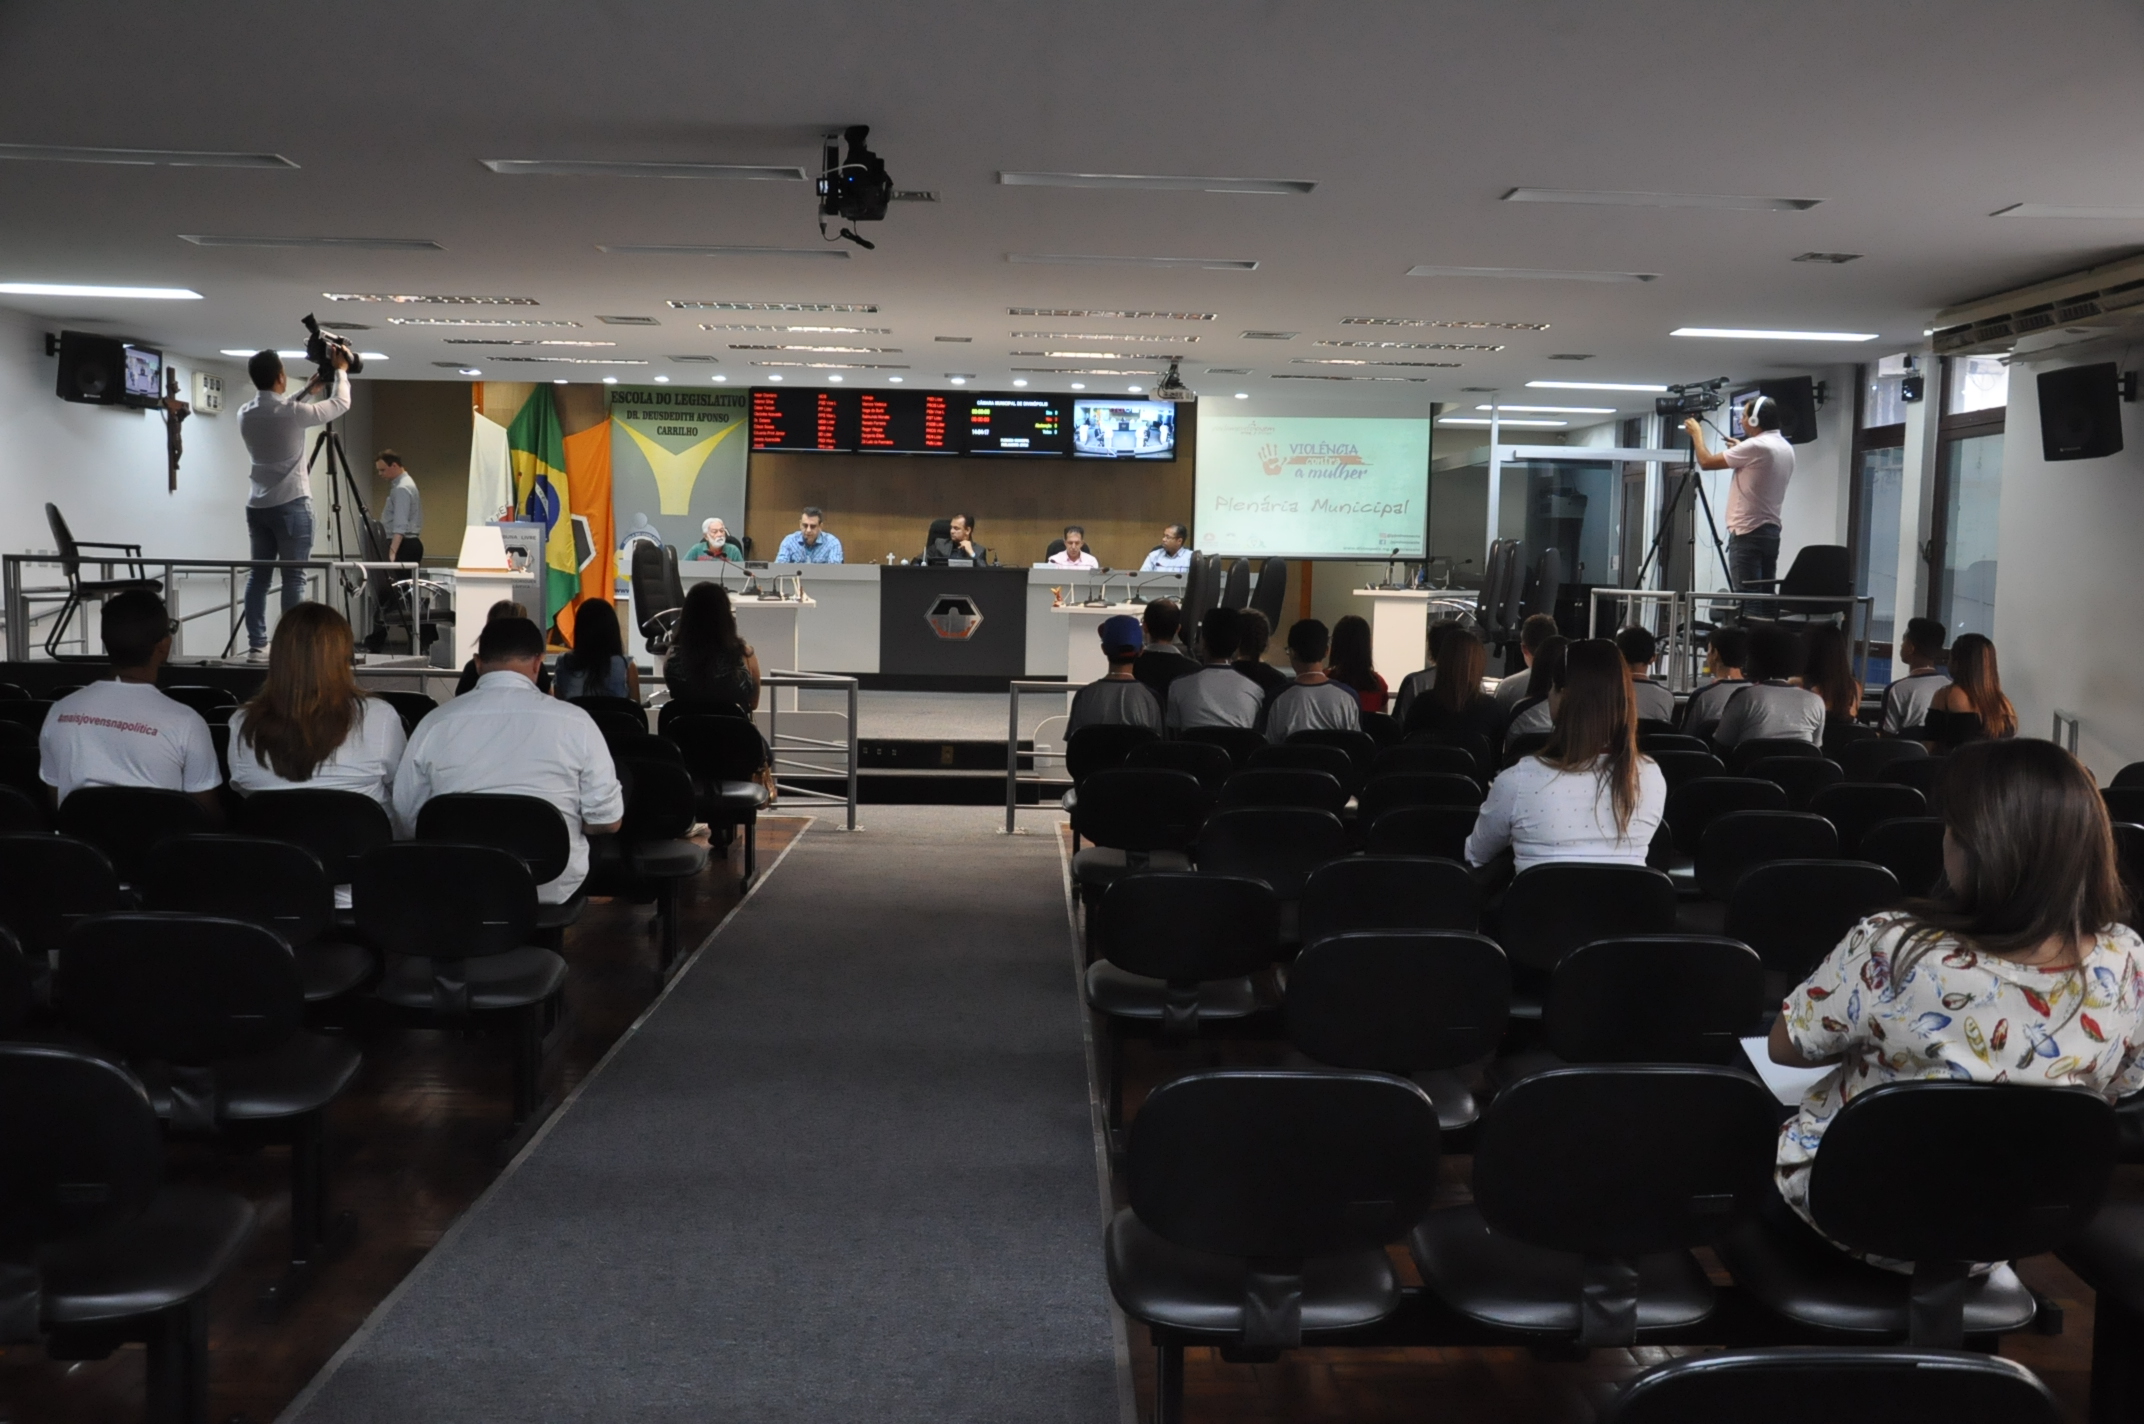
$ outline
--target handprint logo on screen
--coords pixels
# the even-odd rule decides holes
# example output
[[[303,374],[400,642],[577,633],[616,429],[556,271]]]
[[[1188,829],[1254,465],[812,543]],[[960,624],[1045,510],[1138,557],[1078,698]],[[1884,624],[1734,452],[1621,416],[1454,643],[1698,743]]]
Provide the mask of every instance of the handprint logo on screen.
[[[1261,446],[1258,452],[1258,460],[1267,477],[1278,477],[1283,467],[1283,460],[1277,446],[1269,443]]]

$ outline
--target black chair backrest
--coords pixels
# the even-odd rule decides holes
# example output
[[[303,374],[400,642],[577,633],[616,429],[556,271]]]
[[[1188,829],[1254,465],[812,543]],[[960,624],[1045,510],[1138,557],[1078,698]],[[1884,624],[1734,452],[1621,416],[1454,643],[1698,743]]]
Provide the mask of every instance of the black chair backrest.
[[[1279,629],[1286,596],[1288,577],[1286,560],[1269,557],[1261,566],[1247,606],[1262,612],[1266,616],[1269,627]]]
[[[247,836],[198,835],[169,838],[150,850],[140,892],[146,910],[199,914],[247,921],[267,928],[294,949],[310,944],[326,932],[333,920],[333,886],[319,860],[307,849],[283,840]]]
[[[1502,764],[1500,749],[1491,745],[1488,738],[1479,733],[1456,731],[1439,732],[1417,730],[1406,734],[1403,745],[1408,747],[1427,746],[1457,748],[1466,751],[1474,761],[1477,779],[1487,781]]]
[[[370,694],[391,706],[402,719],[406,730],[413,731],[415,727],[439,705],[429,694],[415,691],[380,690]]]
[[[27,1021],[35,1006],[35,977],[29,960],[15,935],[4,928],[0,928],[0,1040],[12,1035]]]
[[[2115,822],[2112,827],[2120,872],[2131,893],[2133,902],[2144,903],[2144,825],[2125,822]]]
[[[1909,758],[1891,762],[1882,769],[1878,779],[1886,782],[1911,786],[1922,791],[1932,814],[1941,815],[1943,780],[1949,769],[1949,757],[1931,755],[1923,758]]]
[[[1553,734],[1548,731],[1535,731],[1508,737],[1503,750],[1501,765],[1508,767],[1543,750]]]
[[[1927,801],[1917,789],[1895,784],[1851,781],[1822,788],[1810,800],[1807,809],[1830,820],[1838,831],[1840,854],[1851,858],[1859,855],[1860,836],[1869,828],[1884,820],[1925,815]]]
[[[1544,1040],[1559,1057],[1574,1063],[1658,1062],[1732,1064],[1741,1038],[1755,1030],[1768,1003],[1763,963],[1748,946],[1729,938],[1680,934],[1600,939],[1571,951],[1555,967],[1543,1013]]]
[[[1348,852],[1346,833],[1337,817],[1330,811],[1288,806],[1254,806],[1215,811],[1199,830],[1192,857],[1202,873],[1244,876],[1265,881],[1282,901],[1299,900],[1310,872]]]
[[[1129,1205],[1142,1223],[1164,1239],[1190,1250],[1259,1261],[1276,1274],[1308,1257],[1378,1249],[1401,1236],[1424,1215],[1436,1186],[1440,1144],[1435,1106],[1414,1084],[1384,1074],[1238,1068],[1193,1074],[1166,1083],[1149,1095],[1128,1132],[1126,1171]]]
[[[371,851],[357,863],[351,884],[358,928],[368,941],[389,953],[447,959],[487,957],[524,947],[532,930],[536,913],[536,883],[524,861],[508,851],[485,845],[435,844],[420,841],[391,844]]]
[[[416,840],[464,845],[489,846],[507,851],[523,861],[538,884],[549,882],[565,872],[572,851],[571,832],[563,815],[549,802],[533,796],[478,793],[455,793],[431,797],[419,810],[415,831]]]
[[[1673,732],[1664,731],[1660,732],[1641,732],[1638,738],[1639,751],[1656,756],[1665,752],[1694,752],[1710,754],[1710,746],[1702,738]]]
[[[55,504],[48,502],[45,507],[49,527],[53,535],[64,577],[71,583],[80,577],[79,545],[64,517]]]
[[[42,834],[0,835],[0,924],[13,931],[28,954],[42,958],[61,947],[76,922],[85,917],[115,912],[121,905],[120,883],[110,860],[96,845],[70,836]]]
[[[1367,731],[1355,731],[1339,728],[1311,728],[1294,732],[1287,740],[1288,745],[1313,745],[1339,748],[1347,753],[1354,765],[1355,785],[1369,775],[1383,749],[1378,740]]]
[[[54,1001],[67,1025],[130,1058],[193,1066],[266,1053],[298,1029],[303,1012],[303,982],[291,949],[276,933],[246,920],[193,914],[148,912],[102,915],[78,923],[62,950],[54,978]]]
[[[209,811],[186,793],[166,789],[97,786],[80,788],[69,794],[58,810],[59,830],[95,844],[109,856],[123,883],[137,884],[145,868],[147,853],[156,843],[171,836],[203,833],[215,829]]]
[[[1272,891],[1263,882],[1237,877],[1179,872],[1153,872],[1117,878],[1102,895],[1097,913],[1095,941],[1099,954],[1124,971],[1181,985],[1239,977],[1260,971],[1272,963],[1277,952],[1278,907]]]
[[[1695,860],[1696,879],[1701,892],[1712,899],[1727,900],[1742,876],[1755,866],[1783,860],[1834,859],[1838,854],[1837,834],[1831,823],[1813,813],[1785,811],[1735,811],[1716,818],[1706,828]]]
[[[1860,858],[1883,866],[1891,871],[1906,896],[1928,896],[1943,874],[1942,843],[1944,824],[1938,816],[1909,816],[1882,821],[1862,831],[1857,852]]]
[[[1191,641],[1206,611],[1214,606],[1219,591],[1220,577],[1214,557],[1194,550],[1187,566],[1180,606],[1187,643]]]
[[[1220,810],[1244,807],[1308,807],[1337,814],[1348,799],[1347,790],[1339,779],[1327,772],[1301,769],[1252,767],[1234,772],[1224,784],[1217,806]]]
[[[1235,765],[1228,752],[1219,746],[1208,742],[1173,740],[1150,740],[1133,745],[1125,754],[1123,765],[1129,768],[1165,768],[1187,772],[1196,777],[1210,801],[1217,797]]]
[[[1812,1419],[1834,1424],[1881,1424],[1907,1417],[2009,1424],[2062,1424],[2065,1415],[2047,1387],[2022,1364],[1989,1354],[1882,1347],[1823,1346],[1699,1355],[1677,1359],[1650,1369],[1629,1384],[1600,1414],[1600,1424],[1783,1424]]]
[[[1366,848],[1370,854],[1441,859],[1464,863],[1464,847],[1478,819],[1478,806],[1404,806],[1383,811],[1369,822]]]
[[[1842,545],[1812,545],[1804,545],[1797,553],[1780,584],[1780,594],[1790,596],[1852,595],[1854,578],[1849,548]],[[1827,616],[1842,610],[1811,605],[1786,605],[1786,611],[1798,617]]]
[[[1645,752],[1659,768],[1671,794],[1682,786],[1702,778],[1725,778],[1725,768],[1718,758],[1706,751],[1673,748]]]
[[[641,539],[633,542],[630,564],[630,580],[635,617],[644,638],[665,634],[681,610],[683,600],[671,601],[669,571],[673,566],[674,552],[649,540]]]
[[[1080,727],[1066,742],[1065,763],[1068,776],[1076,785],[1093,772],[1123,765],[1128,754],[1135,747],[1158,742],[1158,733],[1149,727],[1126,724],[1101,723]]]
[[[1818,792],[1843,780],[1843,769],[1828,759],[1791,756],[1761,758],[1747,765],[1744,774],[1752,778],[1773,781],[1787,793],[1790,808],[1797,811],[1806,810],[1812,797]]]
[[[1570,862],[1536,865],[1518,874],[1507,890],[1496,917],[1496,938],[1515,963],[1537,970],[1550,971],[1571,950],[1597,939],[1673,932],[1676,913],[1676,888],[1665,873],[1647,866]]]
[[[625,807],[619,834],[626,842],[687,839],[697,819],[695,790],[689,773],[681,761],[667,757],[622,757],[617,767],[626,792]],[[660,745],[663,739],[649,738]]]
[[[1754,867],[1742,876],[1729,899],[1725,933],[1751,946],[1767,969],[1799,984],[1863,917],[1898,904],[1905,896],[1896,877],[1884,866],[1866,861],[1817,859],[1774,862]]]
[[[751,780],[768,760],[766,741],[754,724],[739,717],[688,715],[678,717],[668,722],[660,733],[677,744],[695,778],[711,782]]]
[[[638,737],[629,738],[622,736],[606,741],[616,767],[621,767],[629,760],[663,761],[680,768],[686,767],[682,751],[671,739],[653,734],[644,734]]]
[[[1402,807],[1432,805],[1478,807],[1484,798],[1483,788],[1474,778],[1454,773],[1435,773],[1383,775],[1373,777],[1359,789],[1358,814],[1362,824],[1373,825],[1385,812]]]
[[[640,731],[648,731],[646,722],[647,708],[642,704],[629,697],[615,697],[603,694],[587,694],[571,699],[572,703],[593,714],[604,709],[639,717],[641,721]]]
[[[205,716],[213,712],[235,708],[241,703],[239,697],[230,689],[207,685],[175,684],[158,689],[167,697]]]
[[[648,735],[647,720],[644,713],[625,712],[611,707],[588,709],[591,718],[608,746],[616,747],[621,741],[630,743]]]
[[[1228,752],[1234,765],[1240,768],[1248,765],[1251,756],[1268,744],[1263,734],[1250,728],[1215,726],[1203,726],[1189,729],[1180,734],[1182,739],[1219,746]]]
[[[1387,712],[1364,711],[1357,714],[1361,731],[1381,750],[1397,746],[1405,739],[1404,727],[1396,717]]]
[[[1838,748],[1831,756],[1839,762],[1850,782],[1873,782],[1880,779],[1885,768],[1895,761],[1925,759],[1929,754],[1926,747],[1917,741],[1898,738],[1881,738],[1871,741],[1860,741]]]
[[[1290,744],[1262,747],[1250,756],[1249,769],[1277,768],[1314,771],[1328,774],[1347,791],[1352,792],[1362,781],[1355,762],[1346,751],[1338,747],[1307,744]]]
[[[243,799],[235,818],[239,829],[246,834],[288,842],[308,850],[320,863],[331,884],[348,884],[359,857],[394,840],[394,827],[385,808],[371,798],[352,791],[296,788],[257,792]]]
[[[726,700],[709,698],[671,698],[657,710],[657,735],[670,736],[677,721],[687,716],[713,716],[749,721],[749,715],[738,704]]]
[[[1477,631],[1485,643],[1493,650],[1506,641],[1512,634],[1503,621],[1499,594],[1503,586],[1504,571],[1512,555],[1511,541],[1498,539],[1492,541],[1483,568],[1483,578],[1480,592]]]
[[[1419,775],[1439,773],[1457,774],[1481,780],[1484,772],[1471,753],[1461,747],[1410,742],[1405,744],[1381,749],[1371,771],[1372,778],[1388,775]]]
[[[0,700],[27,700],[31,697],[29,691],[20,684],[7,682],[0,682]]]
[[[2112,788],[2123,789],[2134,787],[2144,787],[2144,762],[2126,764],[2118,771],[2110,784]]]
[[[1236,558],[1229,567],[1218,606],[1231,609],[1241,609],[1248,605],[1251,583],[1251,566],[1248,558]]]
[[[1510,968],[1500,948],[1483,935],[1455,930],[1353,931],[1312,941],[1290,965],[1286,1001],[1287,1032],[1296,1048],[1318,1061],[1338,1067],[1401,1075],[1473,1063],[1494,1052],[1506,1029],[1511,985]]]
[[[51,699],[0,700],[0,721],[26,726],[35,731],[40,730],[54,703]]]
[[[28,793],[12,785],[0,784],[0,834],[37,833],[47,829],[48,821],[43,807]]]
[[[2144,823],[2144,787],[2109,787],[2101,793],[2111,819],[2118,822],[2135,823]]]
[[[1213,800],[1191,772],[1161,767],[1123,767],[1096,772],[1083,781],[1070,820],[1076,833],[1097,846],[1139,853],[1188,850]]]
[[[1480,885],[1464,865],[1451,860],[1385,855],[1361,855],[1331,861],[1314,869],[1304,885],[1299,913],[1300,939],[1305,946],[1331,935],[1363,931],[1406,930],[1476,930],[1480,915]]]
[[[56,1043],[0,1043],[0,1140],[9,1146],[0,1156],[0,1259],[23,1259],[38,1245],[91,1235],[133,1219],[146,1209],[162,1183],[163,1133],[145,1090],[125,1069],[92,1051]]]
[[[1866,723],[1827,716],[1820,739],[1820,746],[1826,757],[1835,760],[1846,747],[1879,739],[1881,734],[1878,728]]]
[[[1786,792],[1775,783],[1755,778],[1725,777],[1702,777],[1671,789],[1666,803],[1665,818],[1675,849],[1687,856],[1696,856],[1706,828],[1721,815],[1740,811],[1763,810],[1786,811]]]
[[[1524,618],[1539,614],[1553,617],[1560,601],[1562,585],[1565,581],[1565,565],[1561,553],[1552,546],[1541,550],[1535,562],[1532,579],[1526,580],[1524,597],[1513,626],[1522,626]]]
[[[1731,776],[1745,776],[1750,774],[1748,768],[1761,759],[1776,757],[1792,757],[1822,758],[1822,749],[1816,743],[1790,738],[1757,738],[1740,742],[1727,752],[1726,760]]]

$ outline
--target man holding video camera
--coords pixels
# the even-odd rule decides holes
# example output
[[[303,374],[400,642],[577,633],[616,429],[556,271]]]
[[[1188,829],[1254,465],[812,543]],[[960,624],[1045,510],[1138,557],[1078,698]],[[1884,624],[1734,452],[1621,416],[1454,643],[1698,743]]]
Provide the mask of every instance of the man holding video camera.
[[[1728,439],[1717,454],[1707,447],[1698,418],[1684,419],[1696,463],[1704,470],[1734,470],[1726,512],[1728,573],[1733,590],[1769,584],[1775,580],[1781,538],[1783,496],[1796,467],[1793,448],[1778,430],[1781,418],[1777,400],[1761,394],[1748,402],[1742,412],[1743,440]],[[1763,611],[1751,605],[1746,611],[1760,615]]]
[[[324,343],[320,370],[295,399],[286,395],[288,376],[276,351],[259,351],[248,360],[248,372],[259,393],[238,412],[238,428],[251,459],[251,490],[246,513],[252,560],[303,561],[310,557],[314,529],[304,442],[309,429],[335,420],[351,408],[351,392],[347,373],[353,363],[348,345],[337,338]],[[249,571],[244,597],[244,616],[251,662],[267,661],[266,594],[275,570],[258,565]],[[280,604],[286,612],[303,599],[303,570],[284,568]]]

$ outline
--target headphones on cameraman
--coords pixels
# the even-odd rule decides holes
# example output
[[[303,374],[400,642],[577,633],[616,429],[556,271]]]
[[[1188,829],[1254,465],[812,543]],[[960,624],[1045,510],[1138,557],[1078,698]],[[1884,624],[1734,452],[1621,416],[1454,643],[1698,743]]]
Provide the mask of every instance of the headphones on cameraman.
[[[1777,403],[1771,396],[1759,395],[1750,402],[1746,408],[1745,423],[1754,423],[1762,429],[1768,431],[1776,429],[1778,424],[1777,411]]]

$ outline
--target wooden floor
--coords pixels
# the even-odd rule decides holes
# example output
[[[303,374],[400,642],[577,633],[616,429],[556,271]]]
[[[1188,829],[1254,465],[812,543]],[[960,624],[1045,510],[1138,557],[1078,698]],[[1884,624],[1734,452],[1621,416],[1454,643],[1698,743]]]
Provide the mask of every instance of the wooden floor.
[[[364,1044],[366,1062],[356,1083],[330,1110],[329,1206],[357,1214],[356,1236],[298,1299],[273,1316],[255,1303],[263,1288],[278,1279],[287,1249],[287,1154],[279,1148],[232,1156],[199,1146],[174,1147],[168,1175],[219,1183],[259,1206],[261,1226],[242,1267],[219,1288],[214,1301],[211,1338],[212,1420],[269,1424],[505,1166],[500,1144],[509,1124],[510,1077],[503,1039],[410,1029],[352,1014],[348,1030]],[[547,1085],[555,1102],[571,1090],[659,992],[655,942],[648,936],[649,907],[594,901],[567,935],[566,1037],[552,1057]],[[124,1348],[106,1360],[72,1365],[49,1361],[36,1346],[0,1349],[0,1422],[7,1424],[137,1424],[142,1410],[143,1358],[139,1347]],[[696,881],[682,903],[681,942],[688,953],[737,902],[741,850],[732,847],[729,873],[715,867]],[[768,816],[759,822],[758,865],[767,868],[806,824],[798,817]]]

